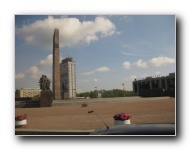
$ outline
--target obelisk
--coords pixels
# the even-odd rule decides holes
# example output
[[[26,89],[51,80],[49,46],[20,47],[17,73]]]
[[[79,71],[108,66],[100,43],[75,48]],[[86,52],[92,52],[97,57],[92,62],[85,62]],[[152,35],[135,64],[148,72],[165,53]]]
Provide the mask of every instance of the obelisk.
[[[53,91],[53,96],[55,100],[59,100],[61,99],[60,84],[60,67],[59,58],[60,60],[59,55],[59,30],[57,29],[54,30],[53,41],[53,81],[52,79],[53,83],[53,89],[52,87]]]

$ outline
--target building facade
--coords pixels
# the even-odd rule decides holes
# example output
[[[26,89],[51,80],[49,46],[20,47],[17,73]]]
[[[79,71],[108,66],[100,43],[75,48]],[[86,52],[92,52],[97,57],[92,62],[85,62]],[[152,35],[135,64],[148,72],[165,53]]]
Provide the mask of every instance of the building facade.
[[[61,88],[60,86],[61,91],[61,95],[62,99],[75,99],[76,97],[76,68],[75,61],[70,57],[65,58],[67,59],[63,59],[60,65],[60,82]]]
[[[19,98],[28,97],[30,98],[39,97],[41,90],[42,89],[17,89],[15,92],[15,98]]]
[[[137,80],[135,79],[132,84],[133,84],[133,90],[135,93],[139,93],[140,90],[152,90],[157,89],[170,90],[174,90],[175,88],[175,73],[169,73],[169,75],[168,76],[156,77],[146,77],[145,79]]]

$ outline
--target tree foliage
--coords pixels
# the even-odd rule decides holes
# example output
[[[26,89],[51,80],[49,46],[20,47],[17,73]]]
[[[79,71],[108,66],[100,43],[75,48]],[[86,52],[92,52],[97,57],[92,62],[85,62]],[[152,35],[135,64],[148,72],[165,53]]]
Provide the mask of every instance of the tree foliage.
[[[96,98],[97,96],[97,92],[101,93],[101,97],[103,98],[116,97],[123,97],[134,96],[138,96],[138,94],[137,94],[132,91],[127,91],[119,89],[115,89],[111,90],[102,90],[98,91],[96,90],[88,92],[80,93],[77,94],[77,97],[87,97]]]

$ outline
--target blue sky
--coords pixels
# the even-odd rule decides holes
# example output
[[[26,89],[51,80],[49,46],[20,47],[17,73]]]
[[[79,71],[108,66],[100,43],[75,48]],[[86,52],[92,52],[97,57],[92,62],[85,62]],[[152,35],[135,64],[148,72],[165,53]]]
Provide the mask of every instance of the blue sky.
[[[126,90],[132,90],[132,82],[135,78],[139,79],[149,76],[165,76],[172,72],[175,72],[176,61],[175,24],[176,24],[174,15],[102,15],[79,15],[75,16],[65,15],[60,16],[58,15],[15,15],[15,89],[24,88],[39,88],[38,81],[42,74],[46,74],[52,80],[52,56],[53,32],[55,28],[59,28],[60,40],[60,60],[69,56],[75,60],[76,64],[76,74],[77,92],[83,92],[98,89],[123,89],[123,82]]]

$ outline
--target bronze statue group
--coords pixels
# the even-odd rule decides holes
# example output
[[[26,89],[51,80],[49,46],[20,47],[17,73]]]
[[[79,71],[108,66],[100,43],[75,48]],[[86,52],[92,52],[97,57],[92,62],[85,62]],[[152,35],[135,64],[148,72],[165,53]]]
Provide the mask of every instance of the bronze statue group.
[[[48,79],[46,75],[42,75],[42,76],[39,81],[40,89],[43,91],[49,91],[50,89],[50,79]]]

